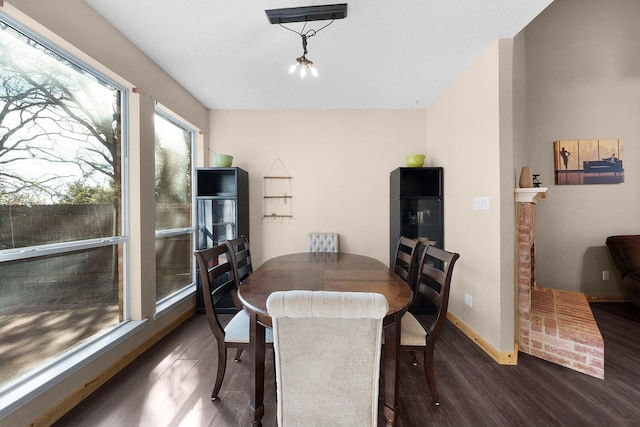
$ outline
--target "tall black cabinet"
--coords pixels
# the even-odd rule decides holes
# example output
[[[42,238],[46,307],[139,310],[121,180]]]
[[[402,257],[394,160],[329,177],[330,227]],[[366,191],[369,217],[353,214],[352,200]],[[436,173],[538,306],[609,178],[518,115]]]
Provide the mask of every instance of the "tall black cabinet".
[[[397,244],[400,236],[416,239],[425,244],[433,245],[440,248],[444,248],[443,216],[443,167],[431,167],[413,168],[401,167],[392,171],[390,177],[390,265],[393,265]],[[418,312],[429,312],[431,308],[421,306]]]
[[[196,168],[196,209],[197,237],[196,246],[198,250],[211,247],[244,234],[249,239],[249,183],[248,172],[240,168],[234,167],[222,168],[214,167]],[[204,302],[202,296],[200,276],[198,271],[197,280],[197,308],[198,312],[204,312]],[[233,308],[232,301],[222,301],[218,308],[222,311]]]

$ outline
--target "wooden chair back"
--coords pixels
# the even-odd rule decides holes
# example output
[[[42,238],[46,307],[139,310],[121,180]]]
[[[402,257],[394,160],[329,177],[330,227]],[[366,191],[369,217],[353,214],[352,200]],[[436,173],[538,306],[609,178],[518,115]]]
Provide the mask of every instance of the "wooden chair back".
[[[418,276],[416,282],[416,290],[414,294],[414,300],[408,311],[403,315],[401,323],[401,349],[409,352],[413,365],[418,366],[414,351],[421,351],[424,355],[424,367],[426,380],[435,404],[439,405],[439,394],[436,387],[434,371],[434,351],[435,345],[444,327],[448,308],[449,296],[452,274],[454,266],[460,254],[449,252],[427,244],[422,254],[418,266]],[[412,308],[418,307],[423,299],[427,299],[435,308],[436,312],[435,319],[427,329],[412,313]]]
[[[436,318],[427,332],[429,339],[434,344],[441,332],[446,318],[448,307],[451,280],[454,266],[460,255],[456,253],[449,252],[431,245],[427,245],[420,259],[419,263],[416,292],[412,306],[419,306],[421,299],[426,299],[434,305],[436,309]]]
[[[242,283],[253,271],[252,262],[248,239],[243,234],[235,239],[227,240],[226,244],[232,257],[232,261],[236,269],[236,273],[239,283]]]
[[[394,262],[391,269],[413,288],[415,288],[415,282],[416,264],[420,242],[417,240],[401,236],[398,242]]]
[[[237,296],[237,290],[238,282],[229,248],[226,244],[220,244],[214,247],[196,251],[194,254],[199,266],[205,310],[209,324],[214,335],[219,342],[224,342],[225,331],[216,314],[215,307],[217,303],[231,295],[235,306],[237,310],[241,310],[242,306]]]

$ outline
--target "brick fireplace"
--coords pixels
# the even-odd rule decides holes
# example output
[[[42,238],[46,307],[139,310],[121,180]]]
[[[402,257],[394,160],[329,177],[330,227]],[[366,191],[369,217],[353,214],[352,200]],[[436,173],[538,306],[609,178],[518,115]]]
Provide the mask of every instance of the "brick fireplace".
[[[519,188],[515,190],[516,206],[516,234],[517,244],[516,267],[518,342],[519,351],[575,370],[599,378],[604,378],[604,342],[584,294],[540,287],[535,284],[535,234],[536,230],[535,215],[536,203],[546,195],[547,188]]]

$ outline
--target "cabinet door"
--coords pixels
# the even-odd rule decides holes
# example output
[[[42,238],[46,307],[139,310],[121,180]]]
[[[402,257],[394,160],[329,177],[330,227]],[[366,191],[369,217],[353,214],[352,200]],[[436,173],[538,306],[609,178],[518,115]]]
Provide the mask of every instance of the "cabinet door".
[[[227,240],[237,237],[237,200],[234,198],[226,199],[198,199],[198,249],[212,247]]]
[[[400,200],[400,227],[401,235],[419,240],[424,244],[430,244],[442,248],[442,200],[439,198],[404,198]]]

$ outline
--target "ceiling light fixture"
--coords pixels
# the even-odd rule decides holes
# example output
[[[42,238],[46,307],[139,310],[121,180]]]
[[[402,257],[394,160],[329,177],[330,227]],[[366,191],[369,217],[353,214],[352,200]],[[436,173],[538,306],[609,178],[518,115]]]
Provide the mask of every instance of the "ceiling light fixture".
[[[347,13],[347,4],[335,4],[333,5],[326,5],[290,8],[265,10],[271,24],[277,24],[284,28],[297,34],[301,37],[302,41],[303,53],[289,69],[289,73],[299,72],[302,80],[309,71],[313,76],[318,77],[318,73],[312,61],[307,58],[307,42],[308,38],[314,36],[320,31],[333,23],[335,19],[342,19],[346,17]],[[308,22],[320,20],[330,20],[332,21],[317,30],[311,29],[305,31]],[[303,30],[297,31],[282,24],[284,23],[291,23],[294,22],[304,22]]]

